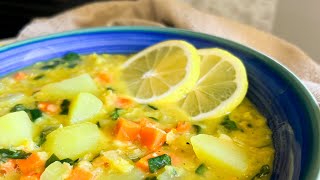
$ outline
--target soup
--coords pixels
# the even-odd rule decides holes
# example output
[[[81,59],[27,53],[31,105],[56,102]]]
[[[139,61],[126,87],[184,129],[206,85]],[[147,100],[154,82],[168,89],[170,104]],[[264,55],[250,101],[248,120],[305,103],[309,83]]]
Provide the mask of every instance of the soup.
[[[123,55],[98,54],[80,55],[73,53],[69,53],[63,57],[46,62],[41,62],[6,77],[0,80],[0,171],[1,179],[108,179],[230,179],[269,179],[271,175],[274,152],[272,140],[272,133],[267,124],[266,120],[248,99],[244,99],[238,107],[228,114],[219,118],[196,121],[191,120],[190,116],[174,103],[139,103],[134,100],[128,91],[126,83],[122,77],[125,72],[120,67],[131,56]]]

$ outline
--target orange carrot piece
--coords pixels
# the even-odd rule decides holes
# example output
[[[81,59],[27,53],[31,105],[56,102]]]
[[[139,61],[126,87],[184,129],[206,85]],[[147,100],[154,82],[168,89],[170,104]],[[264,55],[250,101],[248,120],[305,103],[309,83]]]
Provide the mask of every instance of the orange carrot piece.
[[[29,175],[40,174],[44,171],[45,167],[45,163],[44,160],[41,159],[37,153],[33,153],[26,159],[17,159],[16,162],[23,176],[24,175]]]
[[[105,83],[111,83],[112,82],[112,78],[111,75],[105,72],[102,72],[98,73],[97,77],[100,82]]]
[[[145,172],[149,172],[149,169],[148,160],[155,157],[159,156],[163,154],[163,152],[154,152],[145,156],[135,163],[136,167],[137,167]]]
[[[118,97],[116,101],[116,106],[120,108],[127,108],[133,105],[133,101],[130,99],[122,97]]]
[[[185,132],[190,131],[190,130],[192,127],[191,123],[183,121],[182,121],[178,122],[178,123],[176,128],[177,132]]]
[[[20,180],[40,180],[40,174],[35,174],[31,175],[24,175],[20,176]]]
[[[131,121],[127,120],[123,118],[119,118],[116,126],[115,131],[116,139],[123,141],[135,141],[138,137],[140,130],[140,125]]]
[[[56,114],[60,111],[60,107],[57,105],[53,103],[47,102],[39,102],[38,104],[38,108],[43,112],[50,114]]]
[[[144,126],[146,127],[141,127],[140,134],[140,138],[141,144],[145,146],[150,150],[155,150],[159,148],[165,143],[166,139],[166,132],[158,128],[151,126]]]
[[[0,175],[2,174],[6,174],[8,173],[16,170],[16,164],[14,160],[11,159],[6,162],[2,164],[0,164]]]
[[[22,80],[26,78],[27,76],[27,74],[23,72],[16,72],[18,73],[14,74],[14,79],[20,81],[18,80]]]
[[[89,180],[93,179],[93,174],[81,168],[77,167],[75,167],[72,171],[70,175],[67,179],[68,180]]]

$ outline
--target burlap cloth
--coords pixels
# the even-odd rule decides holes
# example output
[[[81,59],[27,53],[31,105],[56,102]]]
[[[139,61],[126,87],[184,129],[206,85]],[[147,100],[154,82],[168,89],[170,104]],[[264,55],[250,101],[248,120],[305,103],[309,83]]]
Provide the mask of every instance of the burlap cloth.
[[[300,49],[293,45],[283,40],[265,32],[260,31],[252,27],[245,25],[220,17],[201,12],[184,3],[177,0],[139,0],[137,1],[116,1],[98,2],[78,7],[52,17],[35,19],[21,31],[18,37],[19,40],[32,37],[64,31],[90,27],[103,26],[137,25],[158,26],[167,26],[187,29],[199,32],[210,34],[232,40],[256,49],[272,57],[287,67],[299,77],[303,80],[304,84],[306,85],[316,98],[320,105],[320,66],[316,63]]]

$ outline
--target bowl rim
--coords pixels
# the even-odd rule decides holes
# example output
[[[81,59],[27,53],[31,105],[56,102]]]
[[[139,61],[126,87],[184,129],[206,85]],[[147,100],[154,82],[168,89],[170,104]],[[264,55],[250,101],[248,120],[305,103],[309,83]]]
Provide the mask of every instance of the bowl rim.
[[[47,40],[66,37],[67,36],[74,36],[82,34],[89,34],[103,32],[143,32],[166,33],[174,34],[179,35],[183,35],[195,38],[208,40],[212,40],[217,42],[239,50],[243,52],[248,53],[255,56],[261,61],[267,65],[279,75],[281,75],[287,83],[293,87],[295,87],[292,91],[299,92],[298,95],[306,107],[307,111],[311,118],[311,125],[313,128],[313,132],[316,133],[312,142],[313,145],[311,150],[313,155],[312,160],[306,168],[307,170],[305,177],[301,177],[304,179],[315,179],[319,176],[320,178],[320,145],[319,140],[320,122],[320,109],[315,98],[296,75],[290,70],[279,62],[273,58],[253,48],[228,39],[216,36],[184,29],[167,27],[138,26],[114,26],[110,27],[103,27],[87,28],[56,33],[37,37],[11,43],[0,47],[0,53],[16,48],[30,44]]]

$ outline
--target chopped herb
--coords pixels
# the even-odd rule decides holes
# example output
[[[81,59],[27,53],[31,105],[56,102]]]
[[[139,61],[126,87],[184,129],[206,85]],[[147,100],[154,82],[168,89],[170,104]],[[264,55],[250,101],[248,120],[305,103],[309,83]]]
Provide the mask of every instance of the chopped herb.
[[[157,177],[155,176],[150,176],[148,177],[147,177],[143,180],[157,180]]]
[[[41,117],[42,117],[42,113],[39,109],[35,108],[36,109],[30,109],[29,112],[32,123],[33,122],[37,119]]]
[[[53,60],[53,61],[46,62],[46,64],[39,69],[46,70],[56,68],[57,66],[63,63],[64,62],[58,59],[57,60]]]
[[[106,90],[109,90],[113,92],[116,90],[111,87],[107,87]]]
[[[97,155],[93,157],[90,161],[91,162],[92,162],[99,157],[100,157],[100,154],[97,154]]]
[[[4,162],[8,159],[24,159],[28,158],[31,154],[32,153],[26,153],[25,151],[19,150],[2,149],[0,149],[0,162]]]
[[[64,162],[68,163],[73,166],[75,164],[79,161],[79,159],[73,160],[69,158],[67,158],[59,161],[62,163],[64,163]]]
[[[41,146],[46,140],[47,135],[50,134],[50,133],[58,128],[58,126],[51,126],[44,128],[41,132],[40,134],[38,146]]]
[[[206,173],[207,167],[204,165],[206,164],[200,164],[195,171],[196,174],[200,175],[204,175],[205,171]]]
[[[163,154],[163,155],[152,158],[148,160],[149,171],[152,173],[154,173],[158,170],[166,166],[167,165],[171,165],[171,160],[170,156],[166,155],[168,154]]]
[[[140,160],[142,158],[138,157],[130,160],[134,161],[132,162],[136,162]]]
[[[158,110],[158,108],[152,105],[148,104],[147,105],[148,107],[154,110]]]
[[[158,121],[160,120],[154,117],[147,117],[156,121]]]
[[[170,145],[166,143],[168,142],[163,142],[165,143],[161,146],[168,146]]]
[[[48,166],[56,161],[58,161],[62,163],[63,163],[65,162],[71,164],[69,165],[73,165],[77,163],[79,159],[73,160],[69,158],[63,159],[61,160],[54,154],[53,153],[47,161],[46,160],[45,167],[49,167]]]
[[[238,130],[238,128],[235,122],[231,120],[230,120],[229,116],[226,116],[222,122],[221,121],[221,125],[222,125],[227,129],[232,131],[233,130]]]
[[[10,112],[24,111],[28,110],[27,109],[24,105],[20,104],[18,104],[16,105],[10,109]]]
[[[63,115],[67,115],[69,111],[70,101],[66,99],[64,99],[60,106],[61,110],[60,114]]]
[[[271,170],[270,171],[270,166],[268,165],[264,165],[260,168],[260,172],[255,175],[252,179],[253,180],[257,179],[261,179],[263,177],[268,176],[266,175],[270,174]]]
[[[52,154],[46,162],[45,165],[45,167],[47,167],[51,164],[56,161],[57,161],[61,160],[54,154]]]
[[[46,76],[42,74],[40,75],[38,75],[33,78],[34,80],[38,80],[43,78],[44,77]]]
[[[65,54],[62,59],[68,61],[73,61],[81,59],[80,58],[79,54],[72,52]]]
[[[96,124],[98,127],[98,128],[102,128],[101,127],[99,120]]]
[[[115,109],[111,115],[110,118],[111,116],[112,120],[116,120],[121,116],[119,114],[121,110],[121,108],[115,108]]]
[[[201,126],[197,125],[192,125],[192,126],[194,129],[196,133],[197,134],[201,133]]]
[[[71,69],[78,65],[78,63],[76,62],[71,62],[73,63],[69,62],[70,63],[66,66]]]
[[[63,59],[56,59],[52,61],[46,62],[47,63],[43,66],[39,68],[43,70],[53,69],[60,65],[66,64],[68,68],[72,68],[76,66],[79,63],[76,61],[80,60],[80,56],[76,53],[74,53],[70,52],[72,53],[67,53],[66,55],[61,58]]]

